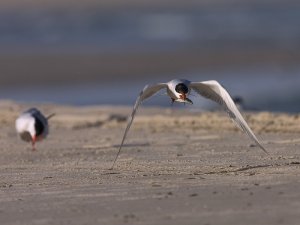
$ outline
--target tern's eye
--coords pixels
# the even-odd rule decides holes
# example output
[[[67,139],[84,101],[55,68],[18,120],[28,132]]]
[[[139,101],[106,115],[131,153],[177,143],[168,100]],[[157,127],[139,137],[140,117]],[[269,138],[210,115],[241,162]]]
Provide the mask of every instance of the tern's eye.
[[[188,92],[188,88],[185,84],[181,83],[177,84],[175,88],[176,92],[181,93],[187,94]]]

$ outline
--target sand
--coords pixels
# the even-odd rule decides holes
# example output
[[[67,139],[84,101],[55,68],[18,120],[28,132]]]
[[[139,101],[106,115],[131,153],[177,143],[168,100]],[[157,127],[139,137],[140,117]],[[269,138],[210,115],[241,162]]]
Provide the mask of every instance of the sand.
[[[18,139],[14,129],[14,121],[19,112],[31,106],[27,104],[19,104],[8,101],[0,101],[1,142],[0,173],[0,224],[22,225],[33,224],[199,224],[207,225],[220,224],[299,224],[300,214],[300,156],[299,152],[300,140],[300,115],[261,113],[245,113],[246,119],[270,154],[266,155],[258,148],[252,145],[251,141],[234,126],[225,114],[217,112],[193,112],[182,110],[142,107],[136,118],[114,170],[109,170],[126,126],[126,115],[132,110],[128,107],[104,106],[78,107],[51,105],[37,105],[45,114],[58,113],[50,122],[50,136],[45,140],[37,144],[37,151],[33,152],[29,144]]]

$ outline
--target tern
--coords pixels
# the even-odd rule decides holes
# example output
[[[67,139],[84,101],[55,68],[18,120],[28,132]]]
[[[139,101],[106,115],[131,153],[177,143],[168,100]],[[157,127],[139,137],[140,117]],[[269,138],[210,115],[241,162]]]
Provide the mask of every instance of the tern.
[[[34,152],[35,148],[35,143],[38,141],[42,141],[40,140],[45,139],[48,134],[48,120],[56,114],[52,114],[46,117],[37,109],[35,108],[30,108],[30,109],[22,113],[16,120],[15,124],[16,130],[22,140],[27,142],[31,142],[32,144],[32,149]]]
[[[122,148],[128,132],[134,119],[137,110],[141,103],[152,96],[156,93],[163,89],[166,89],[168,95],[171,99],[172,102],[177,102],[193,104],[193,103],[188,97],[192,90],[199,94],[199,95],[209,99],[220,104],[227,112],[229,116],[241,130],[247,134],[265,153],[268,153],[264,147],[260,143],[253,132],[250,128],[247,123],[242,116],[229,94],[222,85],[220,85],[218,81],[212,80],[200,82],[192,82],[188,80],[182,79],[175,79],[165,83],[160,83],[152,85],[146,85],[137,98],[130,117],[128,117],[128,122],[119,149],[111,168],[112,170],[114,166]]]

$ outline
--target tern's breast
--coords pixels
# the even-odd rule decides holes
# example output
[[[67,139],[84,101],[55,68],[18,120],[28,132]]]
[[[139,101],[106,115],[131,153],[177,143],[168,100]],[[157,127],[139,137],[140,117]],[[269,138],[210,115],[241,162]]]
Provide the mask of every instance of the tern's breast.
[[[20,134],[26,132],[30,132],[31,129],[34,125],[34,119],[31,117],[26,115],[22,115],[24,116],[21,116],[17,119],[15,124],[17,132]]]

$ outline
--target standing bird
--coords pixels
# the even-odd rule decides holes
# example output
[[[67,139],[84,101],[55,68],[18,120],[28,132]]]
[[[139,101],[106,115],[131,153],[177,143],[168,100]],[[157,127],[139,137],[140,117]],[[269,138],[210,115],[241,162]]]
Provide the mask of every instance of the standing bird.
[[[145,100],[149,98],[162,89],[166,89],[169,96],[173,102],[189,103],[194,104],[188,97],[192,89],[200,95],[216,102],[223,106],[231,118],[239,128],[247,134],[265,153],[268,153],[265,148],[261,145],[256,137],[240,113],[229,94],[217,81],[213,80],[201,82],[192,82],[188,80],[182,79],[175,79],[165,83],[160,83],[153,85],[146,85],[139,95],[136,101],[131,115],[128,119],[128,123],[118,152],[111,168],[112,170],[120,153],[122,147],[124,143],[126,137],[134,118],[137,110],[140,104]]]
[[[30,108],[30,109],[24,112],[16,119],[15,126],[18,134],[20,135],[21,139],[27,142],[31,142],[32,144],[32,149],[34,152],[35,148],[35,143],[45,138],[48,134],[48,120],[56,114],[52,114],[47,117],[44,116],[38,109],[34,108]]]

